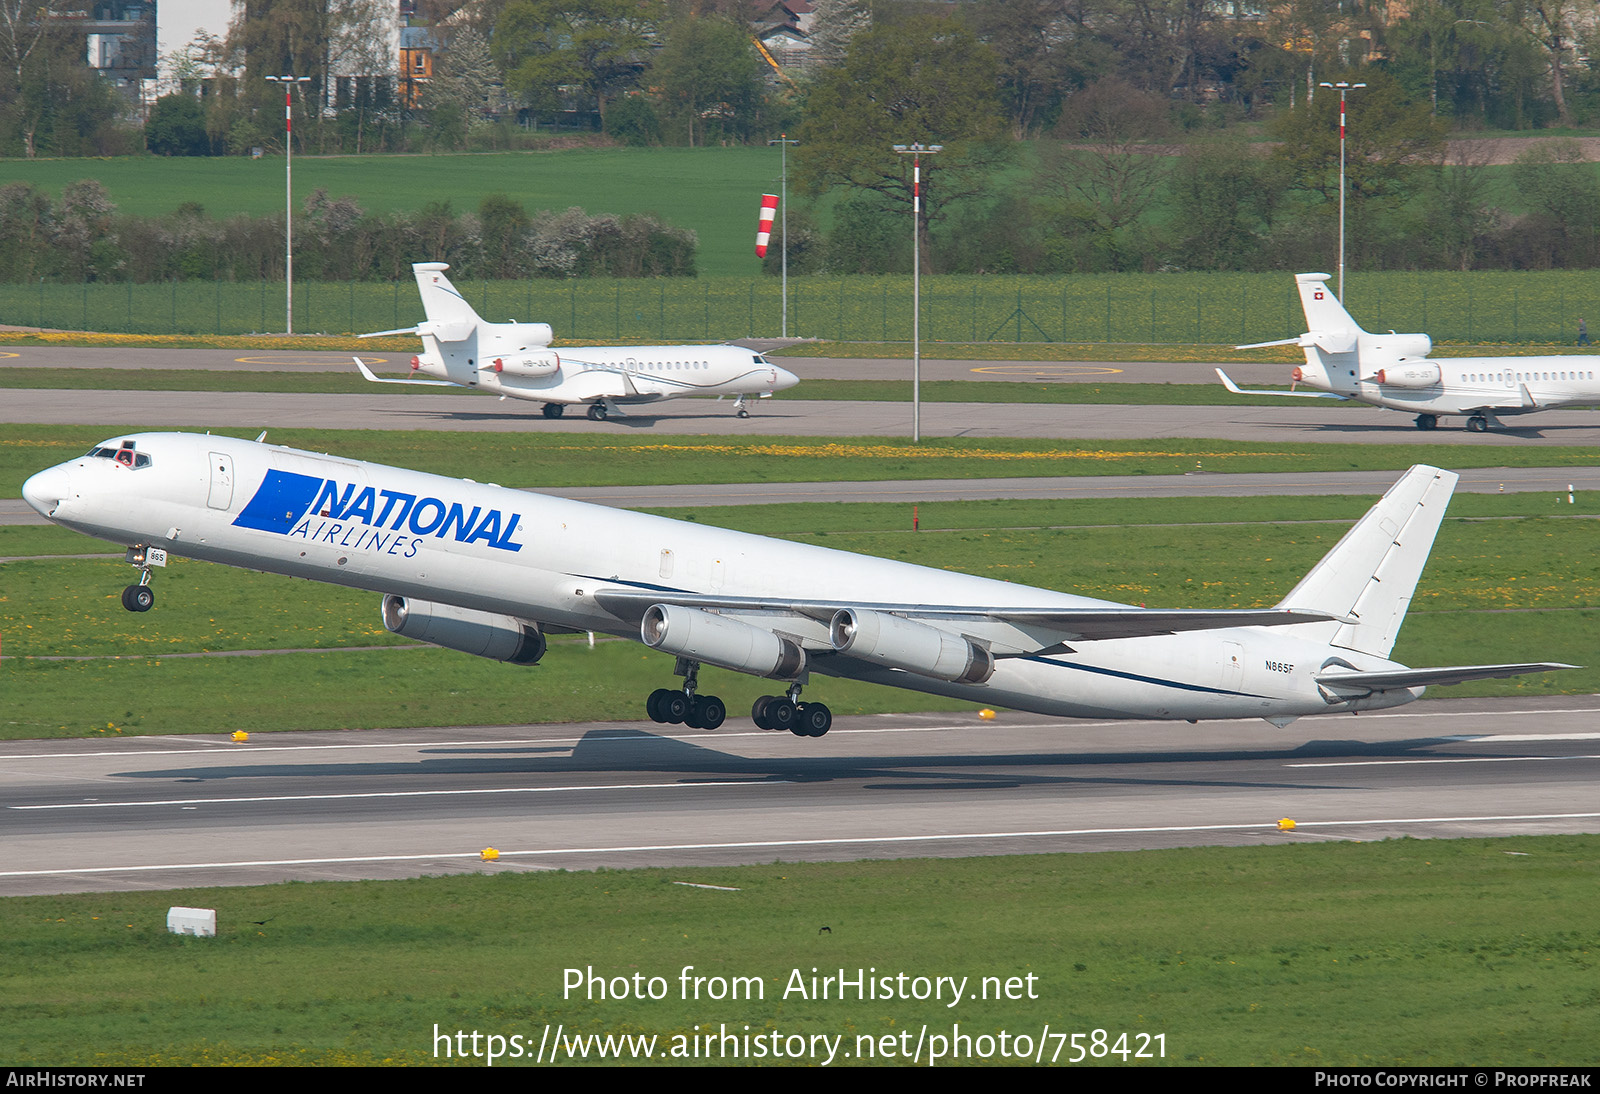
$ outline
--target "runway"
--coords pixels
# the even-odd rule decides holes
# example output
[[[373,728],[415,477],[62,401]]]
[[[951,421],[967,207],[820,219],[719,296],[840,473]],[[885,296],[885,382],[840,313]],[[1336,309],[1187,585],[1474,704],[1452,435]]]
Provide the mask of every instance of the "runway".
[[[1190,724],[1075,722],[1007,713],[991,724],[969,714],[843,717],[823,740],[763,732],[737,719],[716,734],[637,723],[258,735],[242,745],[220,736],[18,742],[0,745],[1,894],[253,884],[288,879],[388,878],[459,872],[1114,850],[1187,846],[1593,832],[1600,829],[1600,808],[1593,791],[1600,754],[1600,696],[1427,702],[1390,712],[1302,719],[1283,731],[1256,720]],[[485,847],[499,849],[497,863],[479,861]]]
[[[297,428],[636,435],[910,437],[912,413],[909,403],[761,399],[749,419],[737,419],[728,400],[673,400],[656,406],[627,408],[626,415],[596,423],[576,414],[553,420],[542,419],[537,404],[471,394],[327,395],[293,393],[168,392],[13,389],[6,392],[5,420],[16,423],[94,425],[115,429]],[[1465,432],[1457,418],[1424,435],[1414,427],[1411,416],[1369,407],[1217,406],[942,403],[922,403],[921,430],[923,437],[1030,437],[1061,440],[1199,438],[1282,444],[1329,443],[1412,443],[1423,456],[1455,443],[1476,446],[1600,445],[1600,413],[1582,409],[1548,411],[1525,419],[1508,419],[1508,428],[1481,434]]]

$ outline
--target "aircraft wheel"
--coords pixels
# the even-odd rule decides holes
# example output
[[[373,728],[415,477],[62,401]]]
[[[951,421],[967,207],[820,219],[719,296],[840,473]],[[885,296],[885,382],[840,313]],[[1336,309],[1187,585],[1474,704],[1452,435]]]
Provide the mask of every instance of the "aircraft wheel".
[[[766,716],[767,707],[774,697],[765,695],[757,698],[752,704],[751,717],[757,727],[764,730],[770,730],[774,727],[768,723]]]
[[[124,589],[122,596],[122,603],[125,609],[132,612],[144,612],[150,610],[154,603],[154,592],[148,586],[138,585],[130,585]]]
[[[710,731],[716,730],[726,720],[726,707],[719,697],[698,695],[691,705],[692,722],[685,723]]]
[[[1469,418],[1466,424],[1467,430],[1471,432],[1486,432],[1488,427],[1487,418],[1480,416],[1474,416]]]
[[[665,723],[672,724],[683,724],[686,720],[689,710],[689,700],[682,692],[667,690],[667,694],[657,702],[657,709],[662,716],[660,720]]]
[[[786,730],[799,733],[796,727],[798,723],[796,705],[784,696],[773,696],[767,705],[765,711],[766,721],[771,729],[778,731]]]
[[[1415,423],[1417,428],[1424,431],[1436,428],[1437,424],[1437,416],[1432,414],[1421,414],[1416,418]]]
[[[542,408],[543,416],[548,419],[557,419],[562,417],[565,409],[564,404],[556,403],[545,403]]]
[[[607,414],[607,408],[603,402],[598,402],[589,405],[587,412],[587,417],[593,421],[602,421],[606,420]]]
[[[737,416],[742,419],[746,419],[750,417],[750,413],[747,409],[741,408],[737,411]]]
[[[674,692],[669,689],[662,688],[652,692],[647,701],[647,712],[652,721],[659,723],[666,723],[668,719],[663,712],[662,702],[671,698]]]
[[[795,733],[811,737],[822,737],[830,730],[832,721],[831,711],[826,705],[820,703],[803,703],[799,705]]]

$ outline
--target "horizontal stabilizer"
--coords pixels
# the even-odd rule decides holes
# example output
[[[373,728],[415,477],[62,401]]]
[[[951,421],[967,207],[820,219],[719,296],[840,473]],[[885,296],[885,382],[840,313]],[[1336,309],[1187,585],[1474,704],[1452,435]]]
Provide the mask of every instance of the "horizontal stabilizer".
[[[373,373],[358,356],[353,358],[363,376],[369,381],[377,383],[407,384],[433,386],[456,386],[449,381],[439,380],[429,380],[409,378],[380,378]]]
[[[1239,388],[1221,368],[1216,368],[1215,371],[1227,390],[1235,394],[1334,399],[1348,400],[1347,396],[1330,392],[1305,391],[1261,390],[1248,390]]]
[[[1377,691],[1425,686],[1443,686],[1481,679],[1502,678],[1526,674],[1571,669],[1580,667],[1561,663],[1520,663],[1510,664],[1391,670],[1368,672],[1330,672],[1315,677],[1319,685],[1330,688]]]
[[[373,338],[393,335],[414,334],[418,333],[418,329],[415,325],[407,328],[365,333],[358,335],[359,338]]]

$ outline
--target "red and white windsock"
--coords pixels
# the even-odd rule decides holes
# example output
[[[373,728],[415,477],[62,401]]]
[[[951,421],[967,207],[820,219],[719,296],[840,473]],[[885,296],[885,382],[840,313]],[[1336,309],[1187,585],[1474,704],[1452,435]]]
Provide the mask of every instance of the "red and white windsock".
[[[759,225],[755,251],[758,257],[766,257],[773,221],[779,201],[778,195],[764,194],[761,203]]]

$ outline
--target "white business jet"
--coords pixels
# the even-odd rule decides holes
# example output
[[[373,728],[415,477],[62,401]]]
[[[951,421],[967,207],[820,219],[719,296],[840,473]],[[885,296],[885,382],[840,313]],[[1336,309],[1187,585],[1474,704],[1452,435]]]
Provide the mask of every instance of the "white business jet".
[[[727,716],[722,700],[698,691],[698,671],[706,664],[772,679],[784,690],[756,701],[751,717],[761,727],[821,737],[833,722],[827,705],[799,699],[812,674],[856,679],[1060,717],[1190,720],[1259,716],[1281,727],[1302,715],[1386,708],[1413,701],[1426,686],[1572,667],[1548,662],[1409,669],[1388,658],[1457,477],[1432,467],[1412,467],[1276,607],[1258,610],[1147,609],[488,485],[218,436],[147,432],[117,437],[25,481],[22,494],[31,506],[56,524],[123,545],[141,577],[122,597],[130,611],[152,607],[151,573],[176,555],[338,584],[381,594],[382,621],[397,634],[499,661],[530,665],[545,655],[545,632],[597,631],[632,639],[674,657],[682,687],[656,689],[645,706],[653,720],[714,730]]]
[[[373,382],[465,387],[506,397],[542,402],[545,418],[560,418],[568,405],[588,405],[588,418],[598,421],[619,413],[622,404],[641,404],[688,396],[735,396],[734,408],[739,418],[749,417],[747,398],[765,398],[796,385],[799,378],[756,352],[734,345],[587,347],[558,351],[551,348],[553,329],[546,323],[490,323],[483,321],[445,275],[447,264],[434,262],[413,264],[426,319],[417,326],[368,334],[361,337],[415,333],[421,337],[425,350],[411,359],[412,372],[435,378],[384,379],[375,375],[359,357],[354,359],[363,376]]]
[[[1498,418],[1569,405],[1600,403],[1600,370],[1594,355],[1427,359],[1433,344],[1426,334],[1372,334],[1360,328],[1326,284],[1330,275],[1323,273],[1296,274],[1308,330],[1299,337],[1235,347],[1241,349],[1295,344],[1305,350],[1306,364],[1293,369],[1291,391],[1241,390],[1220,367],[1215,371],[1228,390],[1237,394],[1344,399],[1417,414],[1416,428],[1434,430],[1441,415],[1467,415],[1466,430],[1480,432],[1504,427]],[[1316,391],[1294,390],[1301,382]]]

